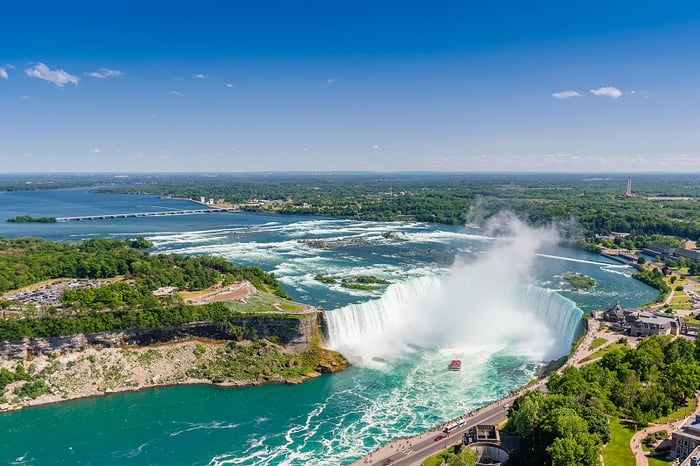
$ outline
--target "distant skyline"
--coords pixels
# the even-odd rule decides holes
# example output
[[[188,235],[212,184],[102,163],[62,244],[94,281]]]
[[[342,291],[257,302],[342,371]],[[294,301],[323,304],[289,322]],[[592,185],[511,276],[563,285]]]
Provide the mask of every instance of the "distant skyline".
[[[53,2],[28,0],[4,3],[0,10],[0,26],[5,39],[0,51],[0,172],[242,172],[265,171],[627,172],[700,172],[700,3],[693,1],[480,2],[474,1],[215,1],[179,2],[122,0],[118,2]]]

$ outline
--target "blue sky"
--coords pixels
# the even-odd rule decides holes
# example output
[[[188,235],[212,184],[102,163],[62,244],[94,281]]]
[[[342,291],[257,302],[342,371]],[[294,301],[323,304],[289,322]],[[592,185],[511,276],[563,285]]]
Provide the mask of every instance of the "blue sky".
[[[0,5],[0,26],[4,39],[0,49],[0,158],[4,172],[45,171],[327,171],[350,170],[397,171],[700,171],[700,2],[694,1],[379,1],[231,1],[163,2],[142,0],[53,2],[25,0]]]

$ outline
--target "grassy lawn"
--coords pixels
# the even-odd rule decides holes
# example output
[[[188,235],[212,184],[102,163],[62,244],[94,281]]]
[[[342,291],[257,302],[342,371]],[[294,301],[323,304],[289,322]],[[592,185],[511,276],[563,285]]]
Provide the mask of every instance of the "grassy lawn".
[[[605,466],[635,466],[636,462],[629,445],[634,432],[631,427],[622,424],[618,418],[613,418],[610,420],[611,440],[603,452]]]
[[[426,459],[420,466],[435,466],[441,464],[445,460],[448,453],[454,453],[454,446],[452,446],[447,449],[440,452]]]
[[[236,301],[232,301],[227,303],[232,310],[243,313],[282,313],[286,312],[291,313],[303,311],[304,306],[298,303],[281,298],[270,293],[258,290],[258,294],[245,298],[245,303]]]
[[[593,350],[601,346],[607,342],[607,339],[598,337],[594,339],[589,347],[590,350]]]
[[[694,324],[700,324],[700,320],[698,320],[695,316],[691,317],[692,316],[686,316],[685,318],[684,316],[684,321]]]
[[[676,291],[670,303],[673,309],[684,310],[690,310],[692,302],[689,296],[685,292],[681,291],[682,292]]]
[[[664,277],[664,282],[672,289],[676,287],[674,286],[681,285],[687,283],[687,280],[680,277],[682,276],[675,274],[672,273]],[[675,277],[674,281],[671,280],[671,277]]]
[[[682,407],[666,416],[658,419],[656,422],[661,423],[671,422],[685,417],[690,414],[693,413],[696,407],[696,397],[691,397],[688,401],[686,406]]]
[[[648,457],[648,461],[650,466],[665,466],[669,465],[673,463],[673,460],[667,460],[663,457]]]
[[[581,360],[581,362],[588,362],[602,357],[609,352],[613,350],[618,348],[622,348],[626,347],[626,342],[625,344],[621,343],[613,343],[609,345],[600,349],[594,353]]]

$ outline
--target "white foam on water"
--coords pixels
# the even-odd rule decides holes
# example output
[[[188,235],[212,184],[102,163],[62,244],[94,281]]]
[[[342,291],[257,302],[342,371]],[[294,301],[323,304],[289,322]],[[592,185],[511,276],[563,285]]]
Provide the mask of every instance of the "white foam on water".
[[[560,356],[566,353],[575,333],[579,329],[581,312],[572,301],[540,288],[523,286],[521,282],[529,277],[537,249],[551,240],[551,232],[531,229],[513,218],[507,218],[498,227],[511,233],[508,237],[495,242],[488,254],[481,255],[472,263],[457,262],[443,277],[434,275],[407,280],[390,286],[379,299],[347,306],[326,313],[330,347],[339,351],[354,360],[365,361],[375,356],[384,357],[394,355],[409,342],[425,345],[449,346],[464,341],[486,344],[493,342],[527,346],[543,358]]]

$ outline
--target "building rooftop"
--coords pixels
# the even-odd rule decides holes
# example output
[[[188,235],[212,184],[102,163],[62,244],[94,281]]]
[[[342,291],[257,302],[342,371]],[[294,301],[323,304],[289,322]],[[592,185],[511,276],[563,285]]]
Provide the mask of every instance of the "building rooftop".
[[[691,437],[697,440],[700,440],[700,414],[696,414],[695,417],[691,417],[684,422],[681,426],[674,431],[674,433],[681,433],[687,437]]]
[[[700,446],[697,446],[679,466],[700,466]]]
[[[677,324],[679,318],[672,316],[668,316],[660,314],[640,312],[636,317],[636,321],[649,325],[670,326]]]

